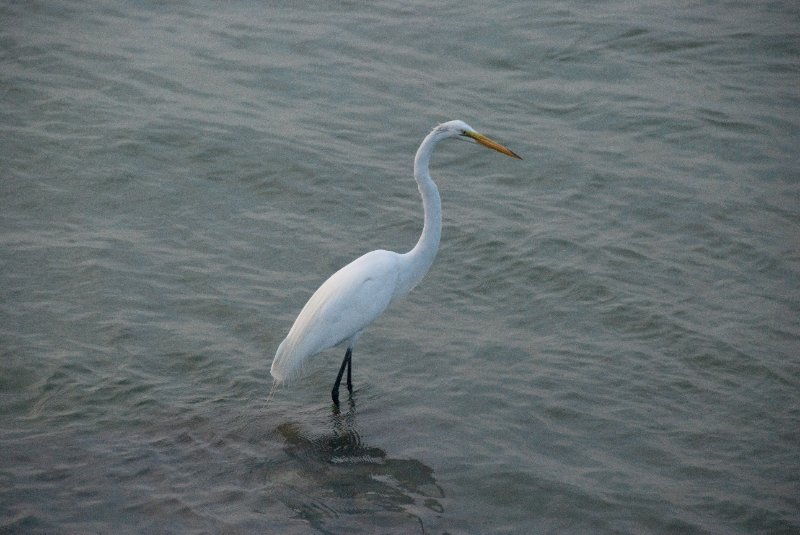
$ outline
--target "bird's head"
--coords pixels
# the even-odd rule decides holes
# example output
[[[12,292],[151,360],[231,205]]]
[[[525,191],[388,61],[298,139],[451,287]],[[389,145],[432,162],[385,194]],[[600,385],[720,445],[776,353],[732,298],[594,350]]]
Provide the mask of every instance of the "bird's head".
[[[460,120],[453,120],[441,124],[436,127],[434,131],[437,134],[443,139],[448,138],[454,138],[480,144],[484,146],[516,159],[522,159],[521,157],[506,147],[496,142],[481,134],[464,122]]]

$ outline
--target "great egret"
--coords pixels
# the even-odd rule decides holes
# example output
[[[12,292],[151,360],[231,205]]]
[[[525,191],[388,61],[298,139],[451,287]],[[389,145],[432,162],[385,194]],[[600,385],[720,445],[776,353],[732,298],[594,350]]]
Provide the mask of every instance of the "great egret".
[[[333,402],[338,405],[338,392],[343,373],[347,368],[347,388],[352,393],[352,351],[362,331],[382,314],[392,303],[409,293],[423,278],[431,266],[438,251],[441,233],[441,204],[439,192],[429,173],[429,164],[433,150],[441,140],[453,138],[475,142],[513,158],[522,159],[511,150],[479,133],[462,121],[454,120],[436,126],[423,140],[416,153],[414,164],[414,174],[422,199],[424,211],[424,225],[420,238],[412,250],[404,254],[383,250],[369,252],[345,266],[328,278],[311,297],[299,314],[288,334],[278,348],[271,366],[271,372],[276,384],[280,384],[298,372],[304,362],[313,355],[346,341],[347,349],[331,393]]]

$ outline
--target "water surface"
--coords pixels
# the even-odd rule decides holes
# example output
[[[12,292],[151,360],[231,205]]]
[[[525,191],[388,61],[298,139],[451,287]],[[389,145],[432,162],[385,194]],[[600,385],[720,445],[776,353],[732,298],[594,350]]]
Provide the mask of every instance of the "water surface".
[[[0,193],[0,519],[3,531],[33,533],[790,533],[800,531],[800,290],[800,75],[800,10],[793,2],[668,3],[445,2],[352,4],[27,2],[1,6]],[[370,249],[408,250],[421,230],[421,206],[411,175],[412,154],[432,125],[458,117],[524,156],[521,163],[464,143],[441,144],[432,165],[445,205],[442,248],[425,282],[366,332],[353,358],[355,393],[336,410],[328,396],[343,351],[320,354],[301,381],[277,390],[268,403],[270,359],[307,297],[331,272]]]

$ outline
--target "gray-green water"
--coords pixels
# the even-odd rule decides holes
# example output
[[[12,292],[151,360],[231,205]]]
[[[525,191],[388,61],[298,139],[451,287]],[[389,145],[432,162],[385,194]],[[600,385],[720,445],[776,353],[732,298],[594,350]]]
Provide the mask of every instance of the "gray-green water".
[[[796,2],[447,2],[300,3],[20,2],[0,6],[0,532],[15,533],[798,533],[800,524],[800,10]],[[444,200],[443,248],[425,282],[366,332],[354,356],[355,394],[336,411],[327,397],[343,352],[319,355],[305,377],[268,400],[270,359],[308,296],[331,272],[371,248],[409,249],[421,230],[421,206],[410,171],[415,148],[433,124],[459,117],[523,155],[521,163],[464,143],[441,144],[432,168]]]

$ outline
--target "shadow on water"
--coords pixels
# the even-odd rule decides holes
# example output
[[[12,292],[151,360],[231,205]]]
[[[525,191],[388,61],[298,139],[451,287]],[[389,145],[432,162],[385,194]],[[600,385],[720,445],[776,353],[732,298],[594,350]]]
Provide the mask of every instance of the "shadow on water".
[[[286,504],[313,527],[323,533],[359,532],[406,533],[430,533],[430,528],[440,523],[444,493],[434,478],[433,469],[416,460],[390,458],[384,450],[364,444],[357,430],[355,402],[351,398],[345,412],[334,406],[331,415],[332,431],[319,436],[308,436],[297,422],[287,422],[276,427],[285,442],[284,451],[297,467],[296,496],[285,496]],[[308,485],[312,490],[306,494],[302,489]]]

